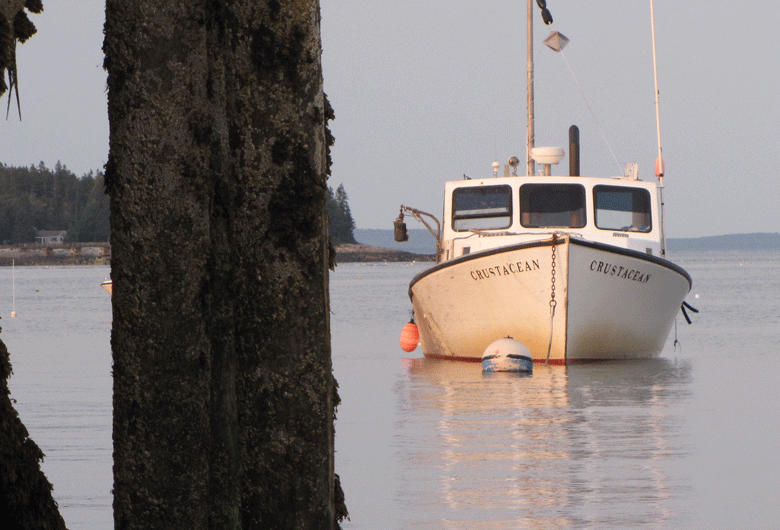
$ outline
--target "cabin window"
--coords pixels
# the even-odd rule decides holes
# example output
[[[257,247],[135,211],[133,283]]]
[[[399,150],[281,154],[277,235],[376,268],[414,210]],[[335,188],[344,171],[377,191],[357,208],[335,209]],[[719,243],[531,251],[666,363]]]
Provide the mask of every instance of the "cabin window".
[[[578,184],[525,184],[520,187],[521,223],[524,228],[582,228],[586,225],[585,204],[585,188]]]
[[[496,229],[504,229],[510,227],[512,220],[512,200],[511,187],[507,185],[500,185],[496,186],[462,187],[454,190],[452,200],[452,221],[453,229],[457,231]]]
[[[597,228],[605,230],[635,232],[650,232],[652,228],[651,222],[650,199],[650,193],[647,189],[604,185],[598,185],[594,187],[595,221]]]

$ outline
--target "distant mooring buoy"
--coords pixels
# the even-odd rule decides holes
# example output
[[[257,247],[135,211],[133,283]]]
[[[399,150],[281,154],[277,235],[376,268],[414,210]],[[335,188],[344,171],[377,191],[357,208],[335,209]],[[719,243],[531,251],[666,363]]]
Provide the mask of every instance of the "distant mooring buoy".
[[[15,260],[12,259],[12,306],[11,317],[14,318],[16,317],[15,304]]]
[[[485,350],[482,357],[482,368],[483,372],[509,372],[526,373],[531,374],[533,371],[533,359],[529,349],[522,343],[508,336],[508,337],[494,341]]]

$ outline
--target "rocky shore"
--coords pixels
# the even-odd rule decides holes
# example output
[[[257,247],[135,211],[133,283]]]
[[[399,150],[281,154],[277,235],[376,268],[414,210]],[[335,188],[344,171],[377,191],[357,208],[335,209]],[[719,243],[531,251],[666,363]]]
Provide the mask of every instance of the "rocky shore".
[[[95,265],[110,265],[110,255],[91,252],[85,249],[78,254],[70,251],[60,250],[46,252],[42,249],[27,249],[23,251],[19,249],[0,249],[0,267],[5,266],[60,266]],[[435,255],[416,254],[392,249],[359,244],[345,244],[336,246],[336,263],[367,262],[404,262],[435,261]]]
[[[336,263],[365,262],[404,262],[435,261],[435,257],[433,254],[429,255],[417,254],[391,249],[358,244],[343,244],[335,247],[336,253]]]
[[[107,253],[103,247],[78,247],[74,249],[37,247],[22,248],[5,246],[0,248],[0,266],[66,266],[89,265],[110,265],[110,248]]]

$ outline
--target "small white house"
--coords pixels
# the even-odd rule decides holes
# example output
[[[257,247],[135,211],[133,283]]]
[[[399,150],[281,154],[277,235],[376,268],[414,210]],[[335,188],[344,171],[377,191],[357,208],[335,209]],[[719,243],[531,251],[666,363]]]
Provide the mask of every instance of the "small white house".
[[[66,235],[66,231],[62,230],[38,230],[35,240],[36,243],[45,245],[52,244],[63,243]]]

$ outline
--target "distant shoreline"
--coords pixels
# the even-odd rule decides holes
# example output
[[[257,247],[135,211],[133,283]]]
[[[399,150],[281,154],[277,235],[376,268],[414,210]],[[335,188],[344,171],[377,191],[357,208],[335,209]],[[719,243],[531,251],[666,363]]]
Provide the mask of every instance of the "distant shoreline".
[[[335,247],[336,253],[336,263],[375,262],[398,262],[435,261],[435,254],[419,254],[381,247],[359,244],[343,244]]]
[[[780,250],[780,233],[748,233],[744,234],[734,234],[693,238],[668,238],[667,243],[668,248],[671,252],[694,251],[725,251],[748,250]],[[425,229],[417,229],[411,228],[409,232],[409,241],[404,243],[395,242],[392,229],[355,229],[355,237],[359,243],[372,246],[408,252],[415,254],[432,254],[435,250],[434,237]]]
[[[358,237],[370,232],[381,236],[381,244],[344,244],[336,246],[336,263],[417,262],[435,262],[435,254],[418,251],[428,246],[412,245],[410,251],[389,247],[395,243],[392,239],[392,230],[377,230],[359,230]],[[728,251],[780,251],[780,233],[753,233],[693,238],[673,238],[666,241],[671,252],[699,251],[723,252]],[[49,252],[42,248],[21,249],[5,247],[0,250],[0,267],[21,266],[87,266],[110,265],[110,254],[95,254],[85,248],[80,255],[61,250]],[[417,237],[430,236],[427,231],[421,230]]]
[[[734,234],[715,236],[708,236],[696,238],[676,238],[668,239],[667,244],[670,251],[726,251],[749,250],[780,250],[780,233],[747,233],[745,234]]]
[[[110,265],[110,256],[70,255],[52,255],[48,256],[41,254],[32,254],[13,256],[4,254],[0,256],[0,267],[23,266],[87,266]]]
[[[84,254],[75,254],[65,251],[52,252],[48,253],[43,248],[27,249],[11,249],[5,248],[0,254],[0,267],[23,266],[89,266],[110,265],[110,255]],[[435,261],[435,254],[419,254],[392,249],[359,244],[343,244],[335,247],[336,253],[336,263],[371,262],[398,262]]]

